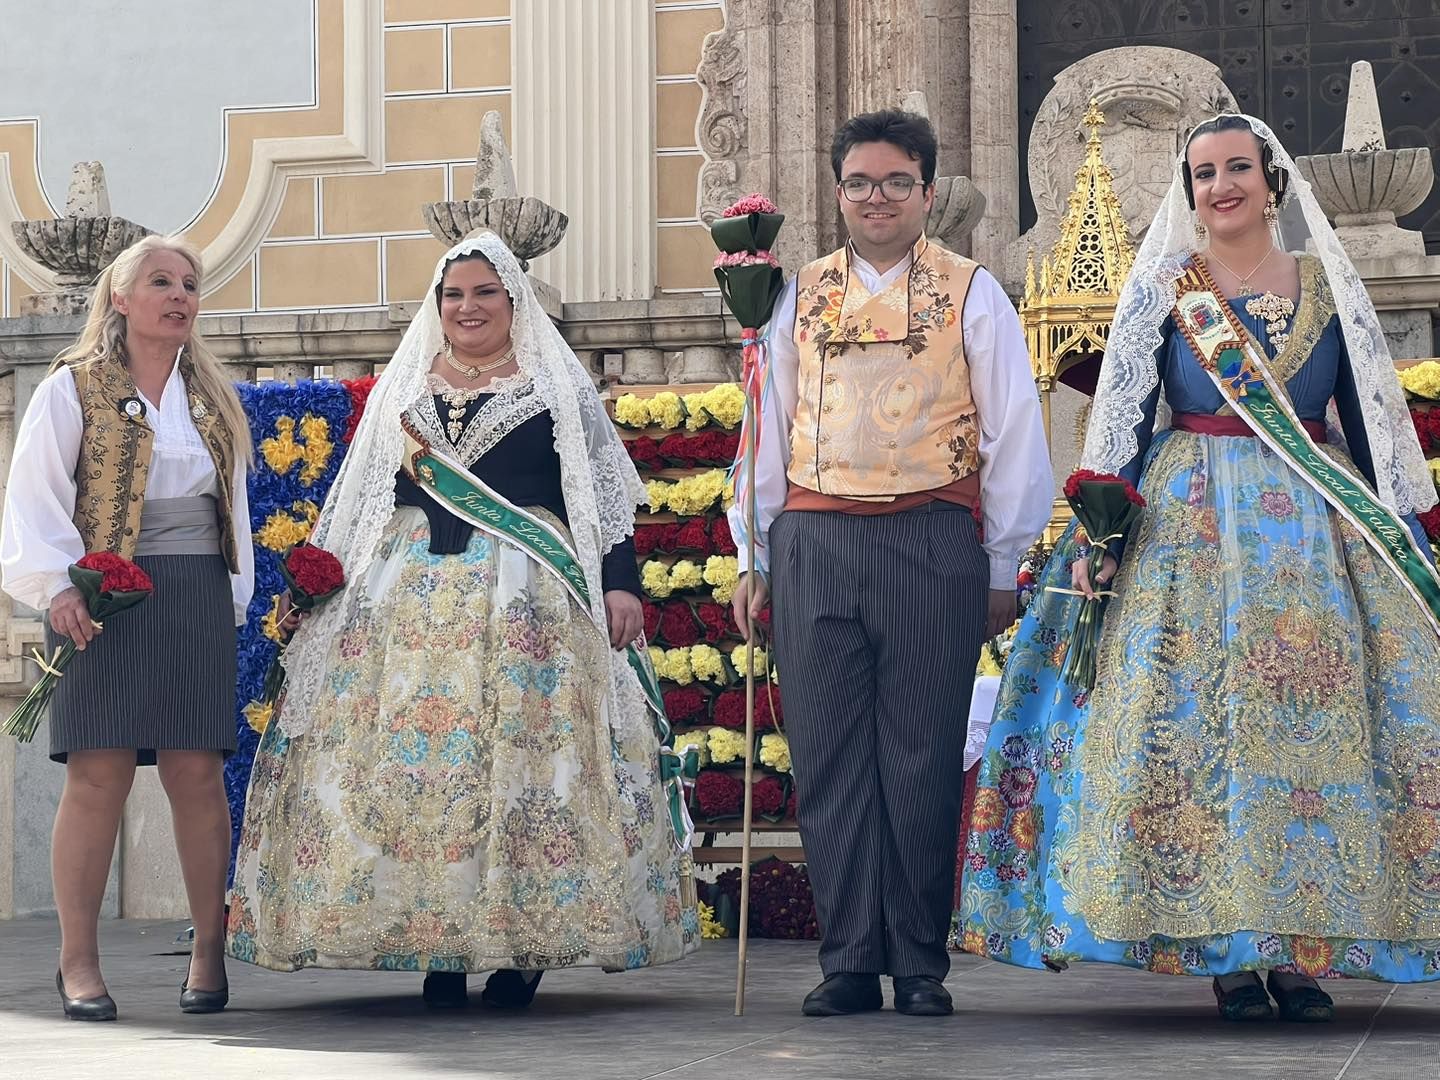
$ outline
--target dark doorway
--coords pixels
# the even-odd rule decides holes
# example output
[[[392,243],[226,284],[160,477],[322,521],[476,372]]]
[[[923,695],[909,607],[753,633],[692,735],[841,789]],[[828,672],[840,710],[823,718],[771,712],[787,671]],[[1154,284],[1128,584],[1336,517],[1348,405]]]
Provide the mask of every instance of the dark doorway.
[[[1032,122],[1055,78],[1067,66],[1093,53],[1126,45],[1165,46],[1198,54],[1216,64],[1242,109],[1270,123],[1292,155],[1339,152],[1341,145],[1351,63],[1364,59],[1372,63],[1390,147],[1440,147],[1440,0],[1018,0],[1019,101],[1022,232],[1035,224],[1035,210],[1029,193],[1026,160]],[[1438,184],[1424,205],[1400,222],[1403,227],[1423,231],[1429,253],[1440,254],[1440,188]]]

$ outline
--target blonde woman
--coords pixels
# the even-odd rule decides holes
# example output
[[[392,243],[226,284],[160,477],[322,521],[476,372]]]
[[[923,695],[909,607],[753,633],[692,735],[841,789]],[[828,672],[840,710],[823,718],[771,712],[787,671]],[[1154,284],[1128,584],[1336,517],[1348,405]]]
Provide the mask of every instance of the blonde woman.
[[[48,613],[47,651],[67,637],[82,651],[58,685],[50,710],[50,755],[68,770],[52,840],[52,874],[62,940],[56,982],[67,1018],[112,1021],[118,1014],[100,970],[96,924],[122,810],[138,764],[156,764],[173,811],[176,842],[195,928],[194,951],[180,1000],[182,1012],[218,1012],[229,1000],[223,961],[223,906],[231,827],[222,776],[223,758],[234,750],[235,626],[242,622],[253,590],[253,562],[245,481],[251,449],[248,426],[235,390],[195,328],[203,273],[198,253],[179,240],[151,235],[125,250],[98,278],[84,330],[35,391],[19,429],[0,531],[2,588],[16,601]],[[71,563],[92,552],[111,552],[134,560],[156,583],[147,602],[96,627],[66,573]]]

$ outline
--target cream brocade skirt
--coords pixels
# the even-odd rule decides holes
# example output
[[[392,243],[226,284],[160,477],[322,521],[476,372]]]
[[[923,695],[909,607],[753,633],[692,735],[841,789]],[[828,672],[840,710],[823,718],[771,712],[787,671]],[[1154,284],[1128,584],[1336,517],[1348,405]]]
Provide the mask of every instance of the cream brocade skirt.
[[[233,957],[281,971],[306,967],[470,971],[587,965],[622,970],[678,960],[700,943],[688,854],[677,852],[657,774],[657,741],[649,717],[609,717],[609,644],[556,579],[516,549],[477,532],[461,555],[432,555],[426,518],[418,508],[401,507],[389,522],[366,586],[367,603],[358,605],[330,650],[327,683],[308,734],[288,739],[283,710],[264,735],[254,766],[231,898],[227,952]]]

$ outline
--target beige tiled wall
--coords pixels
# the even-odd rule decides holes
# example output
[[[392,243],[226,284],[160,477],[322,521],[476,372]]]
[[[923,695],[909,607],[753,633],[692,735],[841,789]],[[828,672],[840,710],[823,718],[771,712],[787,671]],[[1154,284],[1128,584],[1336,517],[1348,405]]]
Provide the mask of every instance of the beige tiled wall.
[[[695,78],[706,34],[723,28],[725,15],[722,0],[655,0],[656,77],[657,219],[657,279],[662,292],[715,288],[712,266],[714,251],[707,229],[698,221],[696,185],[703,157],[697,145],[696,127],[702,104],[702,90]]]
[[[227,281],[214,283],[203,301],[206,311],[233,312],[369,307],[417,299],[426,291],[440,246],[426,231],[420,212],[422,203],[469,196],[481,117],[491,108],[501,111],[511,144],[512,0],[386,0],[384,8],[385,167],[383,173],[291,177],[275,220],[256,255]],[[702,96],[695,76],[705,35],[724,26],[724,0],[655,0],[657,285],[663,291],[713,289],[713,248],[696,212],[696,184],[703,160],[694,135]],[[0,314],[13,315],[19,299],[33,290],[0,262]],[[331,49],[342,47],[339,34],[325,36]],[[7,129],[4,138],[23,139],[26,131]]]
[[[370,307],[418,299],[426,289],[442,246],[429,235],[420,213],[423,203],[469,196],[481,118],[488,109],[500,110],[509,136],[511,93],[510,0],[385,0],[385,167],[384,172],[290,179],[277,217],[251,266],[204,298],[207,311],[293,310]]]

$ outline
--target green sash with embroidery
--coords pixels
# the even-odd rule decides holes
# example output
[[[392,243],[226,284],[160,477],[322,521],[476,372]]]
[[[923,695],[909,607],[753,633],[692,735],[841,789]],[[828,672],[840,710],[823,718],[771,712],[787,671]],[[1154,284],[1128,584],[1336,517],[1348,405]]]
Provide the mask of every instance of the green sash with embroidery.
[[[469,471],[461,462],[429,444],[405,419],[401,419],[407,442],[402,468],[423,491],[461,519],[490,536],[514,546],[563,583],[582,612],[593,621],[588,581],[568,540],[551,525],[505,499]],[[685,786],[698,776],[698,753],[691,747],[683,756],[673,748],[673,732],[665,712],[660,685],[642,638],[641,645],[630,644],[625,649],[626,660],[638,680],[653,719],[659,743],[659,771],[677,844],[682,850],[689,849],[694,831],[686,803]],[[608,627],[596,625],[608,643]]]
[[[1347,521],[1358,530],[1417,603],[1430,628],[1440,636],[1440,579],[1404,522],[1387,509],[1352,470],[1321,452],[1310,438],[1282,387],[1271,373],[1263,353],[1214,284],[1203,263],[1192,261],[1177,283],[1173,318],[1203,367],[1226,400],[1255,433]]]

